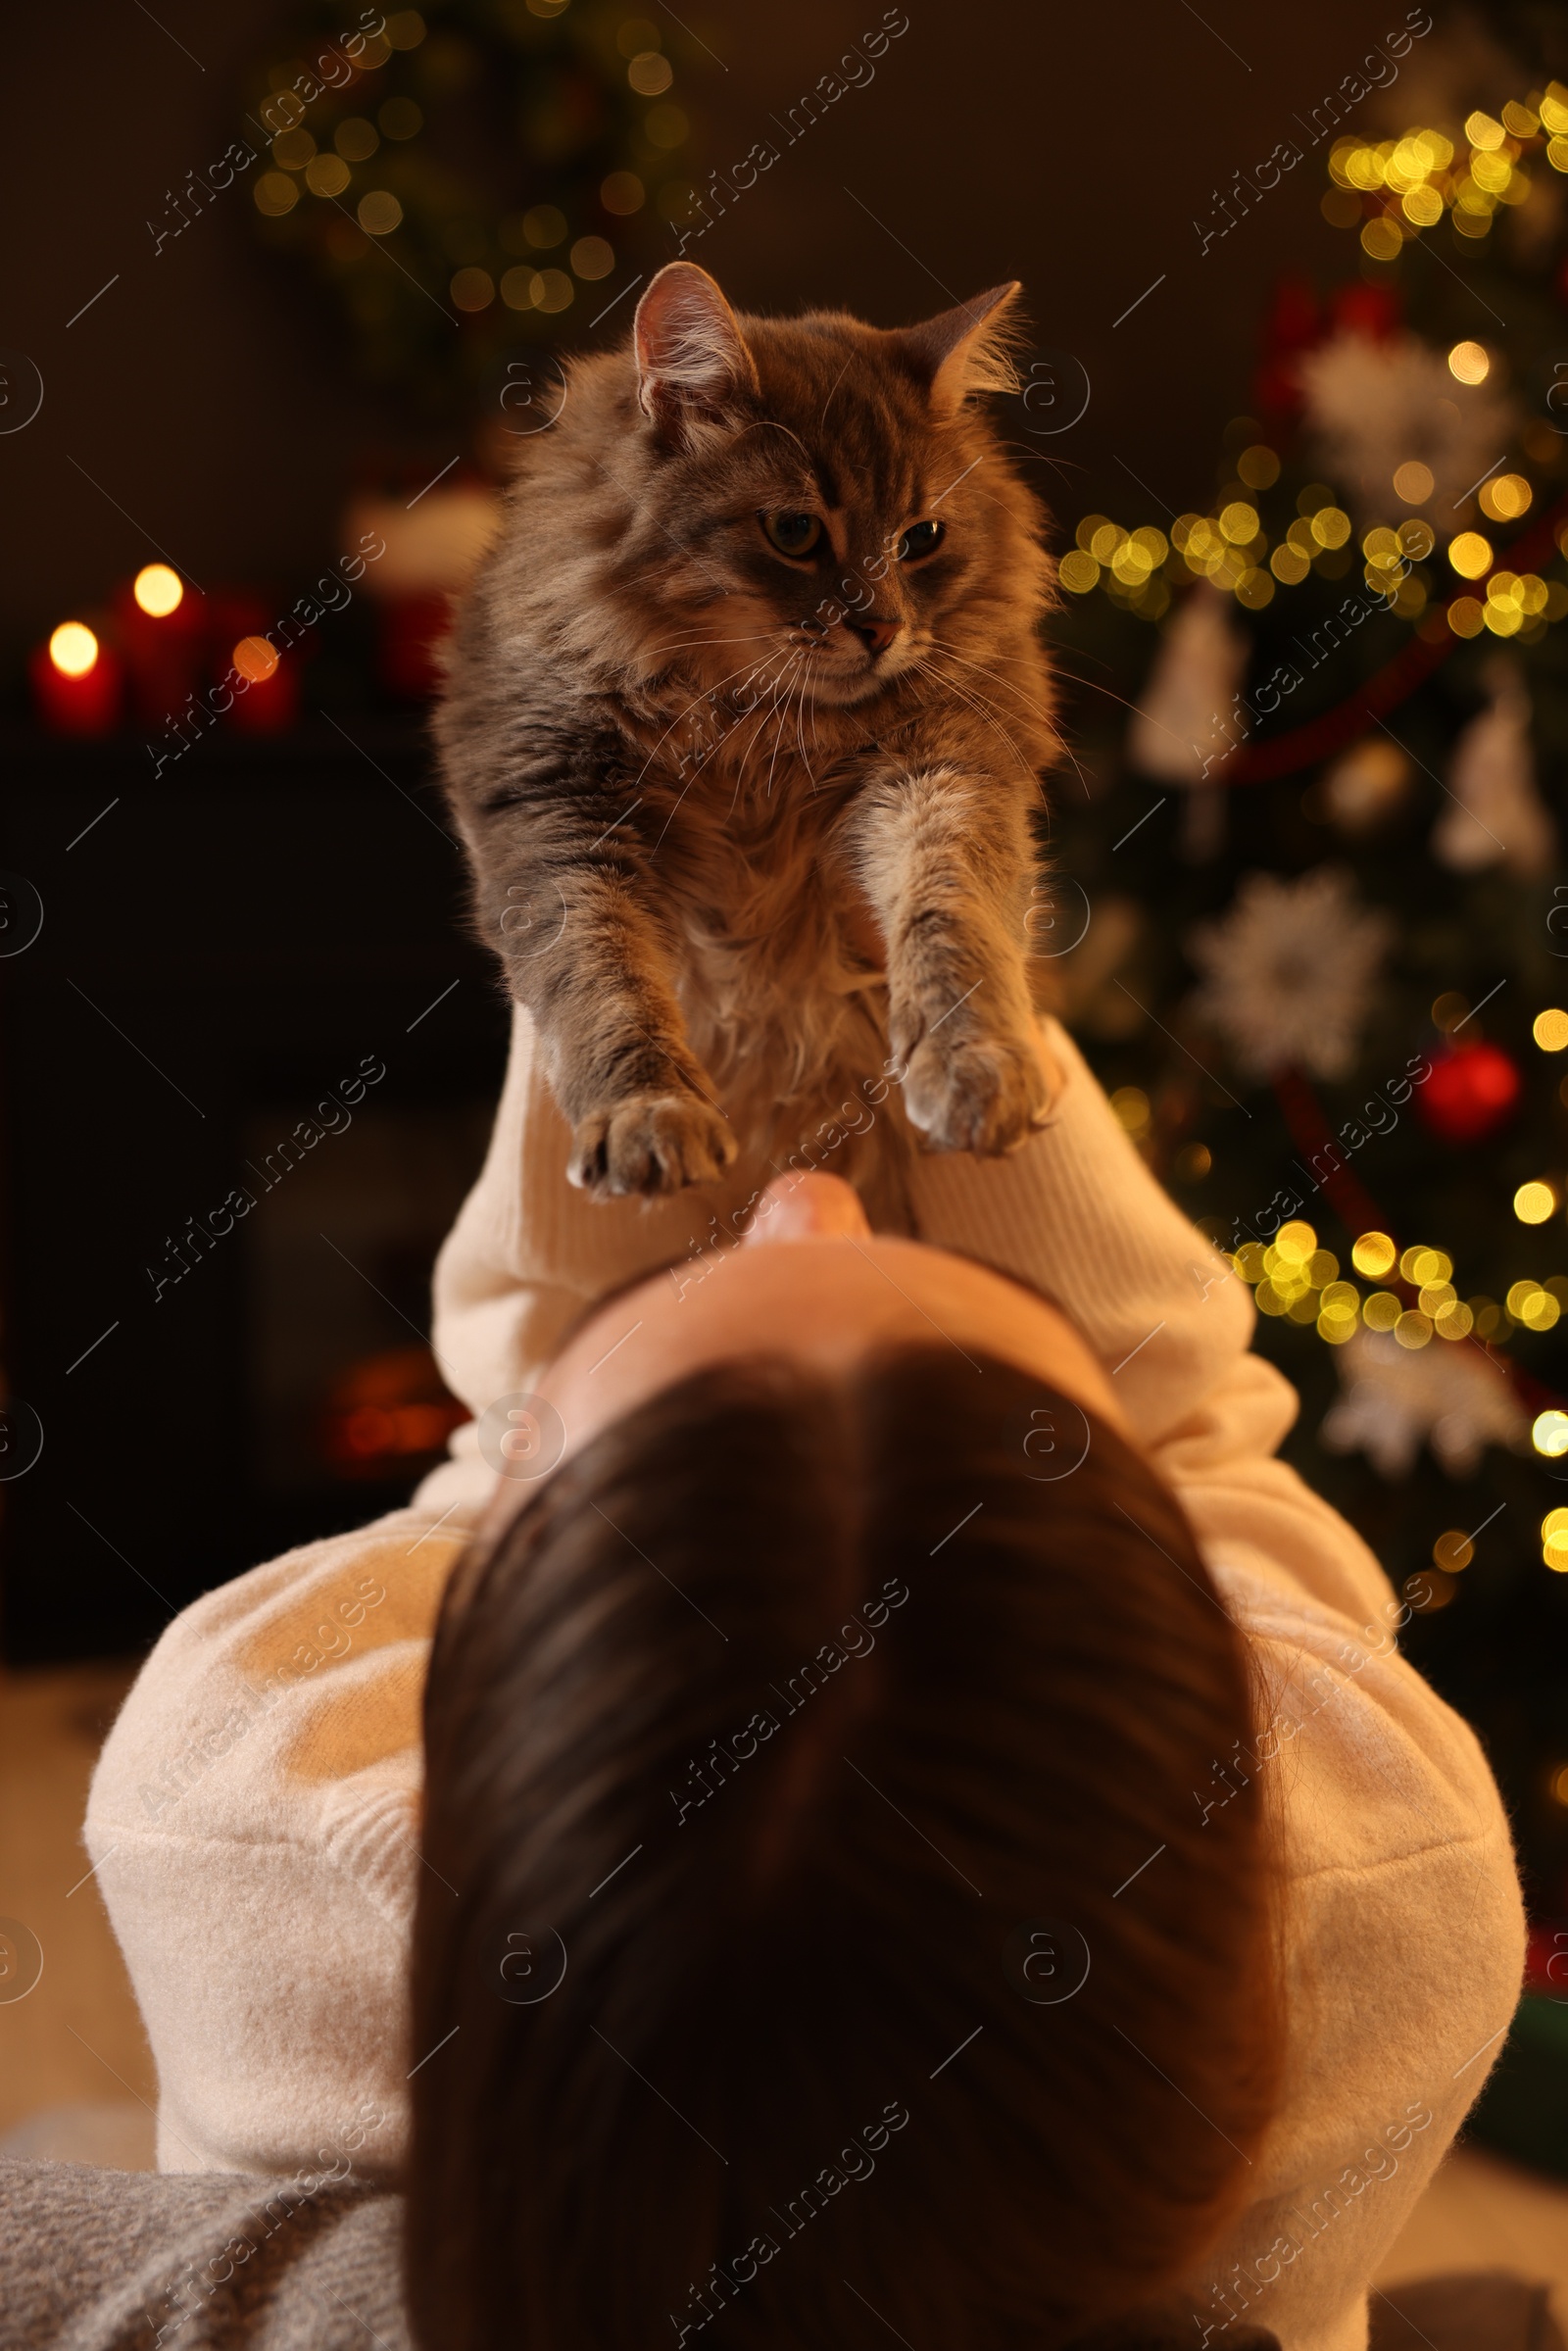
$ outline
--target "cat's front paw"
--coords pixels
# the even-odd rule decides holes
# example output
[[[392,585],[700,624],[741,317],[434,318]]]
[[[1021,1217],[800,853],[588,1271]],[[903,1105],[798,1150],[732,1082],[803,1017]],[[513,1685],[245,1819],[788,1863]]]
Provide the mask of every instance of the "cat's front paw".
[[[686,1186],[717,1179],[733,1162],[738,1151],[732,1132],[722,1116],[699,1096],[684,1091],[639,1095],[582,1119],[575,1128],[566,1171],[569,1183],[599,1199],[676,1192]]]
[[[906,1113],[933,1151],[1000,1155],[1020,1148],[1051,1107],[1057,1088],[1032,1039],[1007,1035],[946,1039],[935,1033],[919,1042],[908,1061],[904,1086]]]

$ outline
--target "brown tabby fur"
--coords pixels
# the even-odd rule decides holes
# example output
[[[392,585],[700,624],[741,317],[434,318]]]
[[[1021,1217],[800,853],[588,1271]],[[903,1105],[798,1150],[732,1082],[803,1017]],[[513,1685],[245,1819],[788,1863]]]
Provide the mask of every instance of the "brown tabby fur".
[[[1051,594],[1038,512],[978,402],[1007,381],[1001,325],[1014,287],[909,330],[880,331],[842,314],[735,318],[707,273],[681,262],[662,270],[642,299],[631,347],[574,363],[557,421],[526,440],[498,538],[461,613],[438,733],[451,801],[473,863],[478,920],[538,1028],[551,1084],[574,1132],[570,1179],[600,1196],[666,1191],[718,1176],[743,1142],[776,1163],[887,1066],[901,1077],[852,1171],[891,1215],[909,1149],[1008,1151],[1045,1110],[1046,1081],[1032,1044],[1024,925],[1034,868],[1030,823],[1056,742],[1037,620]],[[814,559],[787,561],[765,538],[761,514],[818,514],[827,534]],[[943,542],[920,562],[900,560],[901,534],[924,517],[944,524]]]

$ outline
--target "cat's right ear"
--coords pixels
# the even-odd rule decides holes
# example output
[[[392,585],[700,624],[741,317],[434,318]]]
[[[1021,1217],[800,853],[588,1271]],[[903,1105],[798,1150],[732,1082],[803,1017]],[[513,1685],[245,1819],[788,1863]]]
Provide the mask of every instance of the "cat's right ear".
[[[718,418],[760,392],[756,365],[717,282],[695,264],[679,261],[666,265],[654,277],[637,308],[634,329],[640,406],[670,440],[685,441],[695,420]]]

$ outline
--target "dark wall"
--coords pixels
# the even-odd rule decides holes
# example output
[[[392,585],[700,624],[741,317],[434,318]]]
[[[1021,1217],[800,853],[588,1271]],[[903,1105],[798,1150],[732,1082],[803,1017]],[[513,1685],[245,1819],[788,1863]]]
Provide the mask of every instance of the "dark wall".
[[[1044,443],[1068,519],[1098,502],[1154,513],[1124,468],[1171,508],[1207,498],[1217,428],[1245,398],[1261,304],[1282,269],[1344,271],[1347,242],[1321,222],[1316,156],[1204,255],[1194,227],[1237,167],[1249,171],[1405,12],[1397,0],[1315,0],[1312,9],[1256,9],[1233,0],[1124,0],[1116,8],[1063,8],[1017,0],[907,0],[908,30],[890,45],[869,86],[849,92],[695,249],[742,304],[841,303],[892,324],[1015,274],[1025,280],[1041,346],[1077,356],[1093,393],[1082,424]],[[6,37],[8,122],[1,158],[0,348],[27,353],[44,377],[43,412],[24,433],[0,434],[0,648],[9,654],[163,549],[201,579],[295,578],[333,552],[342,489],[360,448],[397,436],[401,422],[359,392],[299,281],[256,254],[244,183],[156,257],[146,223],[191,168],[201,171],[236,132],[245,68],[267,49],[275,11],[259,0],[161,0],[157,12],[92,0],[79,8],[15,11]],[[715,55],[681,86],[697,128],[693,162],[727,169],[883,15],[878,0],[795,0],[787,7],[697,0],[681,14]],[[1412,50],[1392,98],[1396,115],[1430,69],[1433,43]],[[1118,327],[1124,310],[1158,277],[1165,281]]]

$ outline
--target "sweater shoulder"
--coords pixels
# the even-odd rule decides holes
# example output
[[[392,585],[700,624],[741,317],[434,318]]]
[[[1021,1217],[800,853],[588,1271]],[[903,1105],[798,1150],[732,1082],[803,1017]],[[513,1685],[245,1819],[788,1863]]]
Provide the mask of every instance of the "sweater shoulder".
[[[369,1818],[384,1816],[389,1803],[406,1809],[418,1788],[419,1713],[429,1643],[444,1588],[466,1532],[450,1521],[438,1529],[421,1513],[404,1510],[354,1532],[302,1547],[205,1595],[171,1623],[132,1687],[100,1757],[89,1795],[85,1837],[96,1862],[121,1835],[153,1828],[252,1842],[291,1837],[354,1844]]]

